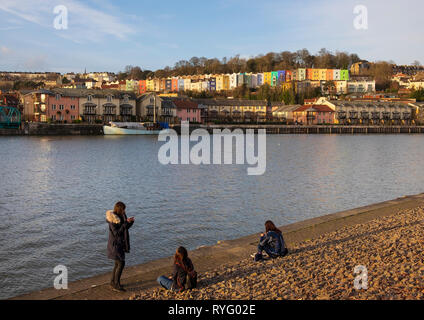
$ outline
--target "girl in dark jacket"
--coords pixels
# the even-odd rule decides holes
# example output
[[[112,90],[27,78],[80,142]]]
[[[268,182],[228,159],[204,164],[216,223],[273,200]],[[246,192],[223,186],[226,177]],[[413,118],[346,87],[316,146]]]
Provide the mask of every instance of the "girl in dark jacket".
[[[106,212],[106,220],[109,225],[109,236],[107,249],[108,257],[116,262],[113,270],[110,285],[113,290],[121,292],[125,291],[120,282],[121,275],[125,265],[125,253],[129,253],[130,249],[129,233],[128,230],[134,223],[134,217],[127,218],[125,211],[126,205],[121,202],[117,202],[114,207],[114,211],[110,210]]]
[[[197,274],[195,270],[191,260],[188,256],[187,250],[181,246],[176,251],[174,258],[174,264],[173,275],[170,277],[162,276],[158,277],[157,281],[163,288],[180,292],[185,289],[187,274],[192,278],[197,278]]]
[[[261,235],[260,241],[258,245],[258,251],[255,256],[255,260],[262,260],[262,252],[265,251],[269,257],[274,258],[281,256],[285,256],[288,253],[282,233],[275,225],[272,221],[268,220],[265,224],[266,233]]]

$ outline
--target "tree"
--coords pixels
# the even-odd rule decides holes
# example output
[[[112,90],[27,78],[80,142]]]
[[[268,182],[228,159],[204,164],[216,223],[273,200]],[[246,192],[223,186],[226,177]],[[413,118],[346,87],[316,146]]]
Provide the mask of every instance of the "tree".
[[[293,91],[294,90],[283,90],[282,93],[282,102],[283,100],[286,105],[291,105],[295,104],[295,95]]]
[[[411,98],[415,98],[418,101],[424,101],[424,88],[421,88],[417,90],[413,90],[410,96]]]
[[[389,62],[381,61],[379,62],[373,63],[370,68],[370,74],[372,75],[376,82],[376,90],[381,91],[388,89],[390,86],[391,77],[393,73],[393,69],[391,64]]]
[[[415,61],[411,64],[414,66],[419,67],[421,66],[421,64],[418,60],[414,60]]]

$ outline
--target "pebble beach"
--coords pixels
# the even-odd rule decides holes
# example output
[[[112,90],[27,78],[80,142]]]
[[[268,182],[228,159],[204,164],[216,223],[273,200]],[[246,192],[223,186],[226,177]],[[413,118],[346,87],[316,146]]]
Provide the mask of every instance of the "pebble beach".
[[[157,287],[134,293],[129,300],[160,300],[164,299],[181,300],[220,300],[224,299],[237,300],[287,300],[332,299],[406,299],[419,300],[424,299],[424,254],[423,250],[424,240],[424,206],[414,208],[402,210],[392,215],[378,218],[364,223],[342,228],[322,235],[316,238],[297,243],[289,247],[289,256],[255,263],[249,255],[240,261],[234,261],[200,274],[198,280],[198,288],[177,293]],[[354,281],[360,274],[354,272],[357,266],[365,266],[367,273],[367,282],[360,281],[362,288],[355,288]]]

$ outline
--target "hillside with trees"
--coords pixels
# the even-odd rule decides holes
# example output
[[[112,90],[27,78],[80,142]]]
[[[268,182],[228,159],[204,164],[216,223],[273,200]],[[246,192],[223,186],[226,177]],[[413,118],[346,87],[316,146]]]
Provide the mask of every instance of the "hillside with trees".
[[[347,69],[350,64],[357,62],[361,60],[357,54],[350,54],[346,52],[338,52],[333,53],[324,48],[316,54],[312,54],[306,49],[299,50],[295,52],[285,51],[279,53],[273,52],[249,58],[243,58],[239,55],[229,58],[224,57],[221,60],[216,58],[194,57],[188,60],[181,60],[175,63],[174,67],[167,67],[155,71],[147,70],[143,71],[140,67],[127,66],[124,71],[118,74],[119,79],[136,79],[143,80],[149,77],[163,78],[167,77],[189,75],[214,74],[239,73],[242,72],[267,72],[277,70],[289,70],[303,67],[308,68],[326,68]]]

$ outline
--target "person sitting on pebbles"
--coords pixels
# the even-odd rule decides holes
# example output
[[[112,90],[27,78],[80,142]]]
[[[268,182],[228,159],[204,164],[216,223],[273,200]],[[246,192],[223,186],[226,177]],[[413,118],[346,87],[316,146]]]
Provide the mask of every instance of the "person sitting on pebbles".
[[[258,252],[254,256],[255,261],[263,260],[262,252],[265,251],[270,258],[282,257],[287,255],[288,251],[286,247],[285,242],[281,230],[278,229],[272,221],[269,220],[265,222],[265,226],[266,234],[262,233],[261,236],[260,241],[258,245]]]
[[[187,289],[194,289],[197,285],[197,273],[194,269],[193,263],[189,257],[186,248],[181,246],[177,248],[174,258],[174,264],[173,275],[169,277],[163,276],[158,277],[157,281],[163,288],[174,291],[180,292],[186,289],[186,281],[188,277]]]

